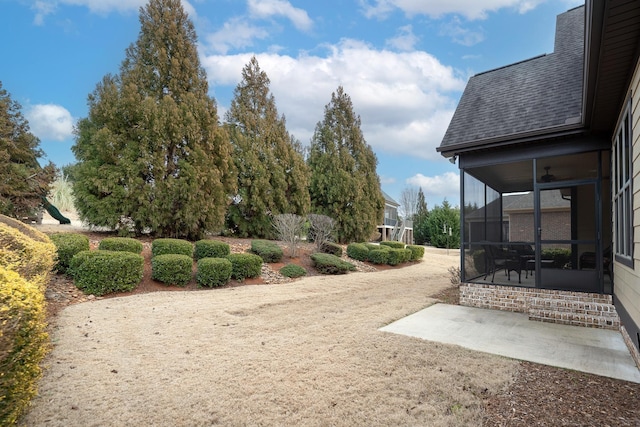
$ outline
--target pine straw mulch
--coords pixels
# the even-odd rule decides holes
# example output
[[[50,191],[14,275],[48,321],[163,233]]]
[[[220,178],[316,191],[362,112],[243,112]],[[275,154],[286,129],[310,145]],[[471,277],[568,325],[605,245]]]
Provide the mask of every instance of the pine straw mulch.
[[[581,426],[616,427],[621,426],[640,427],[640,384],[574,371],[522,361],[511,385],[500,394],[488,396],[484,399],[485,413],[482,424],[490,427],[505,426]],[[47,288],[47,298],[50,317],[54,318],[57,312],[68,305],[94,299],[80,292],[70,280],[61,275],[54,275]],[[459,295],[457,286],[453,286],[433,297],[449,304],[459,304]],[[191,290],[191,287],[183,288],[169,287],[148,281],[134,293],[165,290],[170,291]],[[277,282],[277,278],[266,279],[262,277],[255,283]],[[230,243],[241,247],[249,243],[235,240]],[[227,286],[242,286],[244,283],[233,283]],[[375,271],[374,267],[366,271]]]

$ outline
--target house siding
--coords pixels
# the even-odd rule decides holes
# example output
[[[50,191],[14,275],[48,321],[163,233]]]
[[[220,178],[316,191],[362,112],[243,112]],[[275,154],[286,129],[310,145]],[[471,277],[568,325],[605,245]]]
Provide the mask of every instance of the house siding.
[[[633,203],[634,215],[633,221],[634,237],[633,268],[614,261],[614,301],[621,318],[622,327],[628,343],[633,343],[636,353],[640,347],[640,234],[640,101],[640,62],[637,62],[629,92],[632,96],[632,126],[633,192]]]

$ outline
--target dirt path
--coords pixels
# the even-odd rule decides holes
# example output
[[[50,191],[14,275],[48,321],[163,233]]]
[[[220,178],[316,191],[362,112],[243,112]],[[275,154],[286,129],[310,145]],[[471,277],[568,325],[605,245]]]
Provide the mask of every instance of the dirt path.
[[[354,273],[343,276],[315,276],[291,283],[269,286],[254,286],[190,292],[161,292],[88,302],[70,306],[59,314],[52,336],[54,348],[47,362],[48,368],[40,385],[40,394],[21,424],[31,426],[105,426],[130,425],[179,426],[230,425],[480,425],[484,398],[506,388],[518,365],[516,361],[377,331],[379,327],[436,302],[431,296],[450,286],[448,268],[459,261],[456,255],[429,249],[423,262],[409,267],[375,273]]]

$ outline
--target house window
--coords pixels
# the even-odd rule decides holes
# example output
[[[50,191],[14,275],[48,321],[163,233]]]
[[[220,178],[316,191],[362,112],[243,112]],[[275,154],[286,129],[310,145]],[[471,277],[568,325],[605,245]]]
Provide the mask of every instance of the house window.
[[[614,252],[617,260],[632,267],[633,253],[633,232],[632,163],[631,101],[629,101],[616,131],[613,150],[613,172],[614,176],[613,185],[614,231],[615,243]]]

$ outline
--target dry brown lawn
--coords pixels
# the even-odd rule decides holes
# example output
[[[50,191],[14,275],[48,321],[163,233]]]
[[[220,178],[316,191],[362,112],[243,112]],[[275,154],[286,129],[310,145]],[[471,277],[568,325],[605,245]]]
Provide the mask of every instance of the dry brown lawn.
[[[403,425],[440,426],[481,425],[484,412],[483,400],[508,388],[519,365],[516,361],[450,346],[377,331],[380,327],[438,301],[432,297],[450,286],[448,267],[458,264],[458,255],[429,249],[422,262],[408,267],[372,273],[353,273],[343,276],[314,276],[286,284],[247,286],[188,292],[157,292],[86,302],[69,306],[57,315],[52,335],[54,348],[47,360],[47,369],[31,409],[21,422],[24,426],[90,426],[331,425],[342,426]]]

